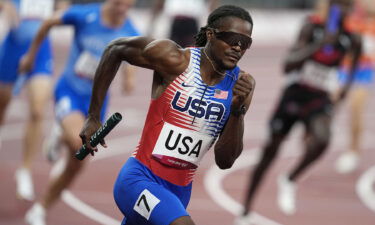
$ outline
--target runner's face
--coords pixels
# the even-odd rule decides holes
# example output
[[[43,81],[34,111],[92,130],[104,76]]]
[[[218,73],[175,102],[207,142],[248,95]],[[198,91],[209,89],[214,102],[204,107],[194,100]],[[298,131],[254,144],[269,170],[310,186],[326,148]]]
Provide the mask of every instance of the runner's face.
[[[214,61],[223,69],[233,69],[246,51],[251,45],[252,41],[251,37],[252,31],[252,25],[248,21],[235,17],[227,17],[222,19],[221,24],[218,28],[213,29],[209,29],[209,39],[211,43],[211,54]]]
[[[107,0],[107,2],[109,6],[111,14],[117,17],[125,17],[129,9],[130,8],[134,5],[135,1],[136,0]]]

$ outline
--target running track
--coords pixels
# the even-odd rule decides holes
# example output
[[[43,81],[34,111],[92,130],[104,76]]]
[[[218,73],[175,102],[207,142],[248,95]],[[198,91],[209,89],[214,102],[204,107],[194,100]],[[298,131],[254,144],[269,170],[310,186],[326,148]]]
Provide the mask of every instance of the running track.
[[[373,133],[375,132],[374,101],[370,101],[366,114],[366,127],[363,146],[363,159],[359,170],[349,175],[339,175],[334,170],[333,163],[337,155],[347,147],[348,117],[345,105],[340,110],[334,124],[334,139],[329,151],[304,177],[299,183],[298,196],[298,212],[293,216],[284,216],[275,205],[276,189],[276,176],[288,170],[302,151],[300,143],[301,129],[297,128],[284,146],[279,158],[270,171],[257,198],[255,209],[257,213],[257,224],[262,225],[282,224],[293,225],[350,225],[355,224],[368,225],[375,224],[375,158]],[[197,225],[231,225],[234,218],[234,214],[238,212],[249,174],[255,162],[266,133],[267,120],[279,93],[282,83],[282,77],[279,66],[286,49],[286,46],[255,46],[246,54],[240,64],[243,69],[250,72],[256,77],[257,85],[252,105],[246,117],[245,149],[232,170],[220,171],[214,165],[212,152],[208,153],[196,175],[191,202],[188,209]],[[118,224],[122,217],[117,209],[112,197],[112,187],[118,171],[137,143],[149,101],[151,82],[151,71],[139,69],[137,80],[139,85],[132,96],[123,96],[117,83],[112,86],[112,99],[109,113],[121,112],[124,118],[120,125],[108,136],[107,143],[110,149],[100,152],[88,166],[71,188],[63,194],[63,199],[50,210],[48,216],[48,224],[56,225],[101,224]],[[0,224],[9,225],[24,224],[23,219],[24,213],[32,204],[15,199],[15,190],[14,173],[21,157],[21,139],[27,108],[24,94],[12,102],[3,130],[3,143],[0,153],[0,200]],[[33,171],[36,194],[39,198],[45,190],[51,166],[40,153],[36,160]],[[47,112],[45,131],[47,134],[53,119],[52,101]],[[61,69],[65,50],[61,47],[57,56],[57,64],[56,75]]]

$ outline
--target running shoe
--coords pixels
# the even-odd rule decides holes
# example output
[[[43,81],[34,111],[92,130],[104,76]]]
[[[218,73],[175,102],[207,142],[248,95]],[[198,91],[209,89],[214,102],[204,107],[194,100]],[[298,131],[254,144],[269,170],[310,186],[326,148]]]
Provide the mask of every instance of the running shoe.
[[[34,195],[34,191],[32,179],[31,174],[29,170],[24,168],[18,168],[15,174],[16,186],[17,186],[16,190],[18,198],[22,199],[23,200],[31,201],[34,200],[35,196]]]
[[[42,148],[44,154],[50,162],[55,162],[59,158],[61,151],[60,145],[61,146],[62,129],[59,123],[58,122],[54,122],[49,136],[44,140]]]
[[[359,162],[359,154],[353,151],[348,151],[343,153],[342,153],[338,159],[337,159],[335,167],[337,172],[342,174],[346,174],[354,171],[358,168]]]
[[[26,213],[25,218],[25,222],[29,225],[46,225],[46,211],[44,207],[39,203],[35,203]]]
[[[291,215],[295,213],[296,209],[296,196],[295,198],[296,192],[296,186],[294,182],[290,181],[286,175],[280,175],[278,179],[278,195],[277,202],[279,207],[282,212],[288,215]]]

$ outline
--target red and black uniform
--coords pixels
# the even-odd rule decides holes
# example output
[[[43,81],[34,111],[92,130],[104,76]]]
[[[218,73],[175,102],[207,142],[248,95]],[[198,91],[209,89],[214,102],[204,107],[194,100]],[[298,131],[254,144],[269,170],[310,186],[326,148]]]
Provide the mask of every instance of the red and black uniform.
[[[354,40],[354,34],[344,27],[340,32],[338,40],[333,46],[325,46],[319,49],[298,68],[288,73],[287,78],[286,86],[271,120],[271,130],[273,134],[287,135],[294,123],[301,120],[307,126],[312,118],[318,114],[330,114],[332,110],[332,102],[329,95],[338,90],[339,86],[337,71],[338,67],[341,63],[344,57],[352,47]],[[307,41],[312,44],[320,41],[324,38],[325,32],[325,26],[324,22],[318,18],[310,16],[307,21],[312,27],[311,35]]]

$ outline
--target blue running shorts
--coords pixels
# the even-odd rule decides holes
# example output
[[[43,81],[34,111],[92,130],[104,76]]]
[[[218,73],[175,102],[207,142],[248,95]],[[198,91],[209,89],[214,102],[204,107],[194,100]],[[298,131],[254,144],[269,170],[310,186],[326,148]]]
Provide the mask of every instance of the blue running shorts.
[[[29,45],[20,45],[16,43],[12,39],[10,35],[8,35],[0,47],[0,82],[12,84],[16,81],[18,74],[18,68],[21,57],[25,54],[29,47]],[[52,62],[53,64],[52,56],[50,40],[47,37],[42,43],[40,49],[37,54],[33,69],[27,75],[27,79],[29,79],[36,74],[41,75],[45,75],[52,76]]]
[[[359,68],[361,69],[357,69],[354,74],[353,84],[356,85],[365,85],[365,86],[369,85],[373,82],[374,70],[371,68]],[[340,70],[339,73],[339,79],[342,84],[343,84],[347,81],[348,77],[347,72],[343,70]]]
[[[134,157],[130,157],[122,168],[114,185],[114,198],[117,205],[125,217],[121,225],[168,225],[178,218],[189,215],[186,209],[191,196],[192,183],[186,186],[178,186],[164,180],[152,173],[152,171],[145,166]]]
[[[55,110],[56,118],[60,121],[65,117],[73,112],[81,112],[87,118],[90,101],[91,94],[87,95],[81,94],[76,92],[69,84],[63,76],[58,81],[55,88]],[[101,120],[103,123],[105,118],[108,102],[108,94],[104,101],[103,106],[101,112]]]

